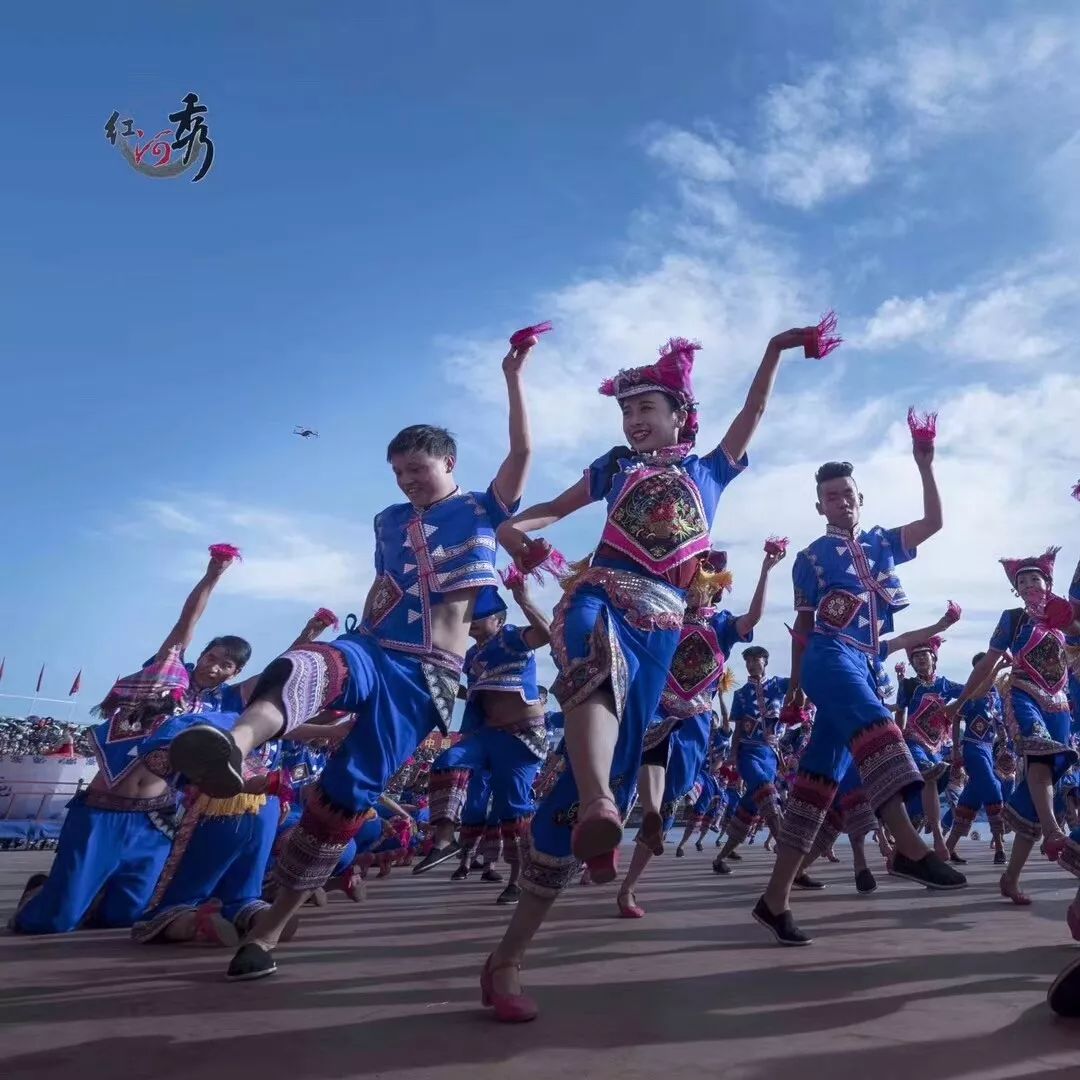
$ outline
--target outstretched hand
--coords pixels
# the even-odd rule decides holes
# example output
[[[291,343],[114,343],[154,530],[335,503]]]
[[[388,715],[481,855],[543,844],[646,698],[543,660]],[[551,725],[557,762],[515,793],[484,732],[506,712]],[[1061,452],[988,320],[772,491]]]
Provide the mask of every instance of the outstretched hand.
[[[917,440],[913,439],[912,446],[912,451],[913,457],[917,465],[921,468],[930,466],[934,459],[934,445],[933,441]]]
[[[762,565],[764,570],[768,572],[777,566],[786,556],[786,550],[771,550],[765,552]]]
[[[795,348],[802,348],[807,340],[809,335],[815,332],[816,327],[793,328],[782,332],[772,338],[770,344],[782,351]]]
[[[538,338],[530,335],[520,346],[512,346],[502,361],[502,369],[505,374],[519,374],[523,369],[526,361],[533,347],[537,344]]]

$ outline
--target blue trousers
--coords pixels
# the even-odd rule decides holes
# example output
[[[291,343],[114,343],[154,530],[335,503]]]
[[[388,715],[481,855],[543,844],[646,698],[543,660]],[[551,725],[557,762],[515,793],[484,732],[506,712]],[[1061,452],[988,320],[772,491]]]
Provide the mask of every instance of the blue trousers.
[[[146,812],[109,810],[85,806],[85,794],[72,799],[60,835],[58,849],[47,883],[24,907],[12,924],[17,932],[29,934],[65,933],[80,927],[101,895],[94,915],[93,924],[108,928],[130,927],[146,908],[171,848],[172,841]]]
[[[481,727],[439,755],[433,765],[429,787],[430,808],[433,820],[448,820],[471,826],[483,824],[488,816],[488,798],[492,800],[494,817],[497,822],[516,822],[531,816],[534,810],[532,788],[542,763],[533,751],[519,738],[507,731],[485,727]]]
[[[730,840],[736,843],[743,843],[758,817],[764,818],[771,827],[778,823],[780,810],[776,779],[780,760],[775,750],[768,746],[740,742],[737,753],[737,770],[745,786],[745,792],[739,801],[728,825],[728,835]]]
[[[673,826],[677,805],[690,792],[702,770],[708,750],[711,731],[711,713],[702,713],[690,718],[684,718],[671,734],[665,776],[665,784],[661,807],[665,832]]]
[[[1004,826],[1003,817],[1004,796],[1001,782],[994,770],[992,744],[965,740],[962,747],[964,767],[967,778],[953,814],[954,827],[958,829],[960,835],[967,835],[980,809],[985,808],[988,823],[993,835],[1002,835]]]
[[[680,629],[639,630],[599,587],[589,586],[562,600],[557,617],[559,639],[553,646],[557,662],[562,653],[572,674],[595,669],[601,676],[606,668],[622,718],[610,772],[610,783],[616,804],[625,818],[634,797],[645,729],[656,713],[680,635]],[[521,882],[523,888],[539,896],[554,897],[566,886],[578,865],[571,852],[571,834],[579,808],[579,794],[569,759],[565,769],[537,809],[532,825],[532,841]],[[560,680],[570,683],[566,670],[560,669]]]

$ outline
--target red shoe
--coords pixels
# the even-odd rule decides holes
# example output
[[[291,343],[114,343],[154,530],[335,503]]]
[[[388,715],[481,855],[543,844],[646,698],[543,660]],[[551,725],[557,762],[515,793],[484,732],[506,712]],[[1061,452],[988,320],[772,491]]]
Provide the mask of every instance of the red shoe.
[[[1041,849],[1043,854],[1052,862],[1057,862],[1064,850],[1068,841],[1068,837],[1061,835],[1045,841]]]
[[[639,906],[636,902],[636,898],[633,889],[625,892],[620,891],[617,896],[617,902],[620,918],[638,919],[643,918],[646,914],[646,910]]]
[[[618,850],[613,850],[586,861],[586,871],[589,875],[591,884],[603,885],[615,880],[618,873]]]
[[[608,796],[600,796],[579,810],[577,822],[572,833],[572,852],[575,857],[588,865],[600,856],[607,856],[617,848],[622,839],[622,818],[613,800]]]
[[[510,962],[492,966],[492,956],[488,956],[480,977],[482,1006],[493,1008],[496,1021],[507,1023],[520,1023],[534,1020],[538,1016],[539,1010],[535,1001],[526,995],[500,995],[494,990],[492,976],[495,971],[510,967],[520,969],[520,963]]]
[[[999,887],[1002,897],[1010,899],[1016,906],[1030,906],[1032,903],[1031,897],[1021,892],[1017,886],[1010,887],[1004,874],[999,881]]]
[[[342,890],[349,899],[356,903],[366,901],[366,885],[361,875],[357,869],[351,868],[344,876],[342,884]]]

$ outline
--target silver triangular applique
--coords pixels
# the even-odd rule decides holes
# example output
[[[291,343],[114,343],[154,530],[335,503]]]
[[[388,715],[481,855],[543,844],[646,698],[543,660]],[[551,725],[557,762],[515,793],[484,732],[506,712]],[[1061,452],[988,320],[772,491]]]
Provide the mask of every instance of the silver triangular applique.
[[[410,595],[419,596],[420,592],[419,582],[415,582],[405,591]]]
[[[870,620],[864,616],[860,615],[858,620],[858,624],[861,628],[870,626]]]
[[[438,526],[433,525],[426,522],[423,525],[425,536],[429,537],[434,534],[437,530]]]
[[[410,609],[407,613],[407,621],[408,625],[413,623],[421,618],[421,613]]]
[[[403,572],[408,573],[416,569],[416,564],[410,563],[405,563],[403,567]]]
[[[857,595],[860,600],[864,602],[868,603],[870,599],[870,593],[865,591],[858,594]]]
[[[848,549],[846,545],[840,545],[836,547],[836,551],[838,555],[842,555],[846,553]]]
[[[432,550],[431,554],[433,558],[441,558],[445,557],[445,551],[441,544]]]

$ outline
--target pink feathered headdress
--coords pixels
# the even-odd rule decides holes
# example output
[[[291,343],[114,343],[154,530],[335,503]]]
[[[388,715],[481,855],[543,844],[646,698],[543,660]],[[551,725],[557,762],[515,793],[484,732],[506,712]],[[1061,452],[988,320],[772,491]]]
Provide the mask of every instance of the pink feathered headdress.
[[[678,407],[687,409],[687,420],[679,434],[680,441],[694,443],[698,429],[698,418],[691,377],[695,354],[702,346],[683,338],[672,338],[660,351],[660,358],[655,364],[619,371],[614,377],[604,380],[599,389],[601,395],[614,397],[620,402],[632,396],[652,391],[662,392],[674,398]]]
[[[1053,584],[1053,574],[1055,561],[1060,547],[1049,547],[1041,556],[1032,556],[1021,558],[1003,558],[999,560],[1003,567],[1010,583],[1015,587],[1016,577],[1023,571],[1030,570],[1039,572],[1045,579],[1050,588]]]

